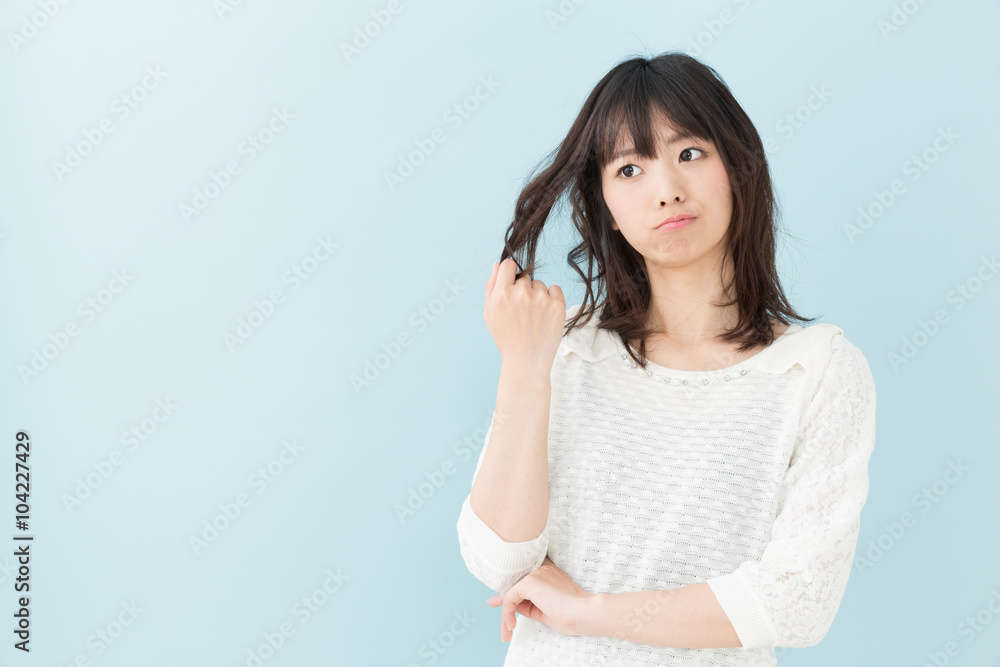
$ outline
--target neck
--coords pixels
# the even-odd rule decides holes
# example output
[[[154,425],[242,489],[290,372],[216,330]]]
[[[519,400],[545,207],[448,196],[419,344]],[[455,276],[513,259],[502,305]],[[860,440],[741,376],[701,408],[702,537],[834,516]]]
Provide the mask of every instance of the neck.
[[[733,327],[738,318],[738,305],[722,307],[715,304],[728,299],[723,290],[723,277],[720,273],[719,263],[704,262],[681,267],[659,267],[646,265],[651,283],[651,293],[649,323],[657,331],[660,338],[678,346],[696,345],[716,340],[726,329]],[[727,279],[732,270],[730,260],[722,268]]]

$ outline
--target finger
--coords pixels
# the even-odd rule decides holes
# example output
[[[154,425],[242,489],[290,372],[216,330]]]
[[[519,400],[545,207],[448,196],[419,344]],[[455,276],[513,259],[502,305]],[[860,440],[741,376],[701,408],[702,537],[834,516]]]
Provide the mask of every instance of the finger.
[[[534,607],[533,603],[529,600],[525,600],[518,605],[515,609],[515,621],[516,619],[516,615],[519,614],[523,616],[530,616],[530,610]]]
[[[531,274],[526,272],[519,277],[513,280],[515,285],[519,285],[524,284],[528,289],[532,289],[534,281]]]
[[[490,292],[486,293],[488,302],[492,293],[501,291],[514,283],[513,275],[516,270],[516,264],[513,258],[509,257],[498,264],[492,281],[489,285]]]
[[[515,588],[508,591],[504,597],[504,601],[502,613],[502,617],[507,631],[507,637],[509,638],[515,625],[515,610],[518,604],[524,600],[519,589]]]
[[[495,284],[499,266],[497,262],[494,262],[491,274],[485,286],[484,297],[484,318],[488,320],[488,316],[490,308],[491,295]]]
[[[515,282],[522,280],[527,279],[530,287],[531,281],[534,277],[528,269],[527,267],[517,266],[515,264],[514,279]]]
[[[510,285],[514,283],[514,277],[519,269],[518,270],[517,264],[513,257],[508,257],[501,262],[498,269],[496,282],[505,285]]]
[[[492,267],[491,274],[486,284],[485,289],[485,295],[487,299],[492,292],[498,273],[499,263],[494,262]]]

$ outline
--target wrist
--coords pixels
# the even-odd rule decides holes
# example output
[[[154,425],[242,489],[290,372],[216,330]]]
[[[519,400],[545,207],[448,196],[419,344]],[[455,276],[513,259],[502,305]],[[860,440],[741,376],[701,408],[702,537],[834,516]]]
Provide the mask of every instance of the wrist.
[[[579,621],[579,625],[578,629],[581,636],[609,636],[606,625],[606,621],[608,617],[607,610],[608,594],[600,593],[596,593],[591,595],[585,602],[583,608],[583,612]]]
[[[526,359],[501,359],[501,375],[513,376],[520,380],[539,381],[543,381],[548,382],[551,376],[552,364],[546,365],[536,360]]]

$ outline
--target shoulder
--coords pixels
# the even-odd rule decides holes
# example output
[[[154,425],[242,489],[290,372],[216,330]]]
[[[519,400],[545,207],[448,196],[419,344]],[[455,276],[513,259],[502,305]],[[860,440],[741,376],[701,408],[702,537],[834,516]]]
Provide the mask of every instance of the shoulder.
[[[597,326],[599,319],[599,308],[592,313],[587,321],[580,320],[572,330],[564,335],[557,351],[557,357],[574,354],[588,361],[595,362],[614,355],[619,351],[614,332],[601,329]],[[565,323],[567,323],[582,309],[582,304],[575,304],[566,309]]]
[[[823,380],[845,386],[855,393],[863,395],[867,399],[874,400],[875,385],[869,364],[865,356],[861,350],[843,335],[832,338],[830,361],[824,369]]]
[[[814,323],[808,326],[793,324],[788,327],[785,335],[770,346],[755,359],[756,370],[777,374],[783,374],[797,367],[804,371],[808,396],[814,396],[824,384],[831,391],[843,386],[866,400],[874,398],[874,382],[867,359],[860,348],[851,341],[840,326],[830,323]]]
[[[772,367],[762,369],[781,372],[796,364],[803,368],[806,375],[807,397],[811,400],[820,395],[830,399],[835,396],[841,396],[861,405],[873,405],[875,398],[875,384],[868,362],[861,349],[848,338],[841,327],[827,323],[817,323],[806,327],[795,324],[783,341],[788,343],[774,359],[769,360]]]
[[[787,327],[784,335],[761,353],[757,370],[778,373],[783,373],[797,365],[802,367],[810,375],[822,375],[834,358],[852,358],[864,360],[863,354],[847,337],[841,327],[831,323],[816,323],[806,326],[793,323]]]

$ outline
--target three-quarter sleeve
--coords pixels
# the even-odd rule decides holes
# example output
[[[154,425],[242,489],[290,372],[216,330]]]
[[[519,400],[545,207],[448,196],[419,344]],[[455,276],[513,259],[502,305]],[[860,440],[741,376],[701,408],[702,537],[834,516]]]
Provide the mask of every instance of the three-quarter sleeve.
[[[780,488],[777,511],[768,543],[760,559],[742,562],[734,572],[707,581],[745,648],[780,646],[799,647],[813,646],[825,636],[837,613],[850,573],[858,539],[861,512],[869,492],[868,465],[875,441],[875,388],[870,369],[861,351],[840,334],[831,339],[832,350],[829,362],[814,396],[805,408],[789,464]]]
[[[470,503],[471,491],[463,502],[457,525],[460,552],[470,573],[491,589],[499,593],[506,593],[516,582],[542,565],[548,550],[548,522],[539,536],[531,540],[522,542],[507,542],[491,529],[473,510]],[[493,429],[495,410],[473,475],[473,484],[484,459]]]

